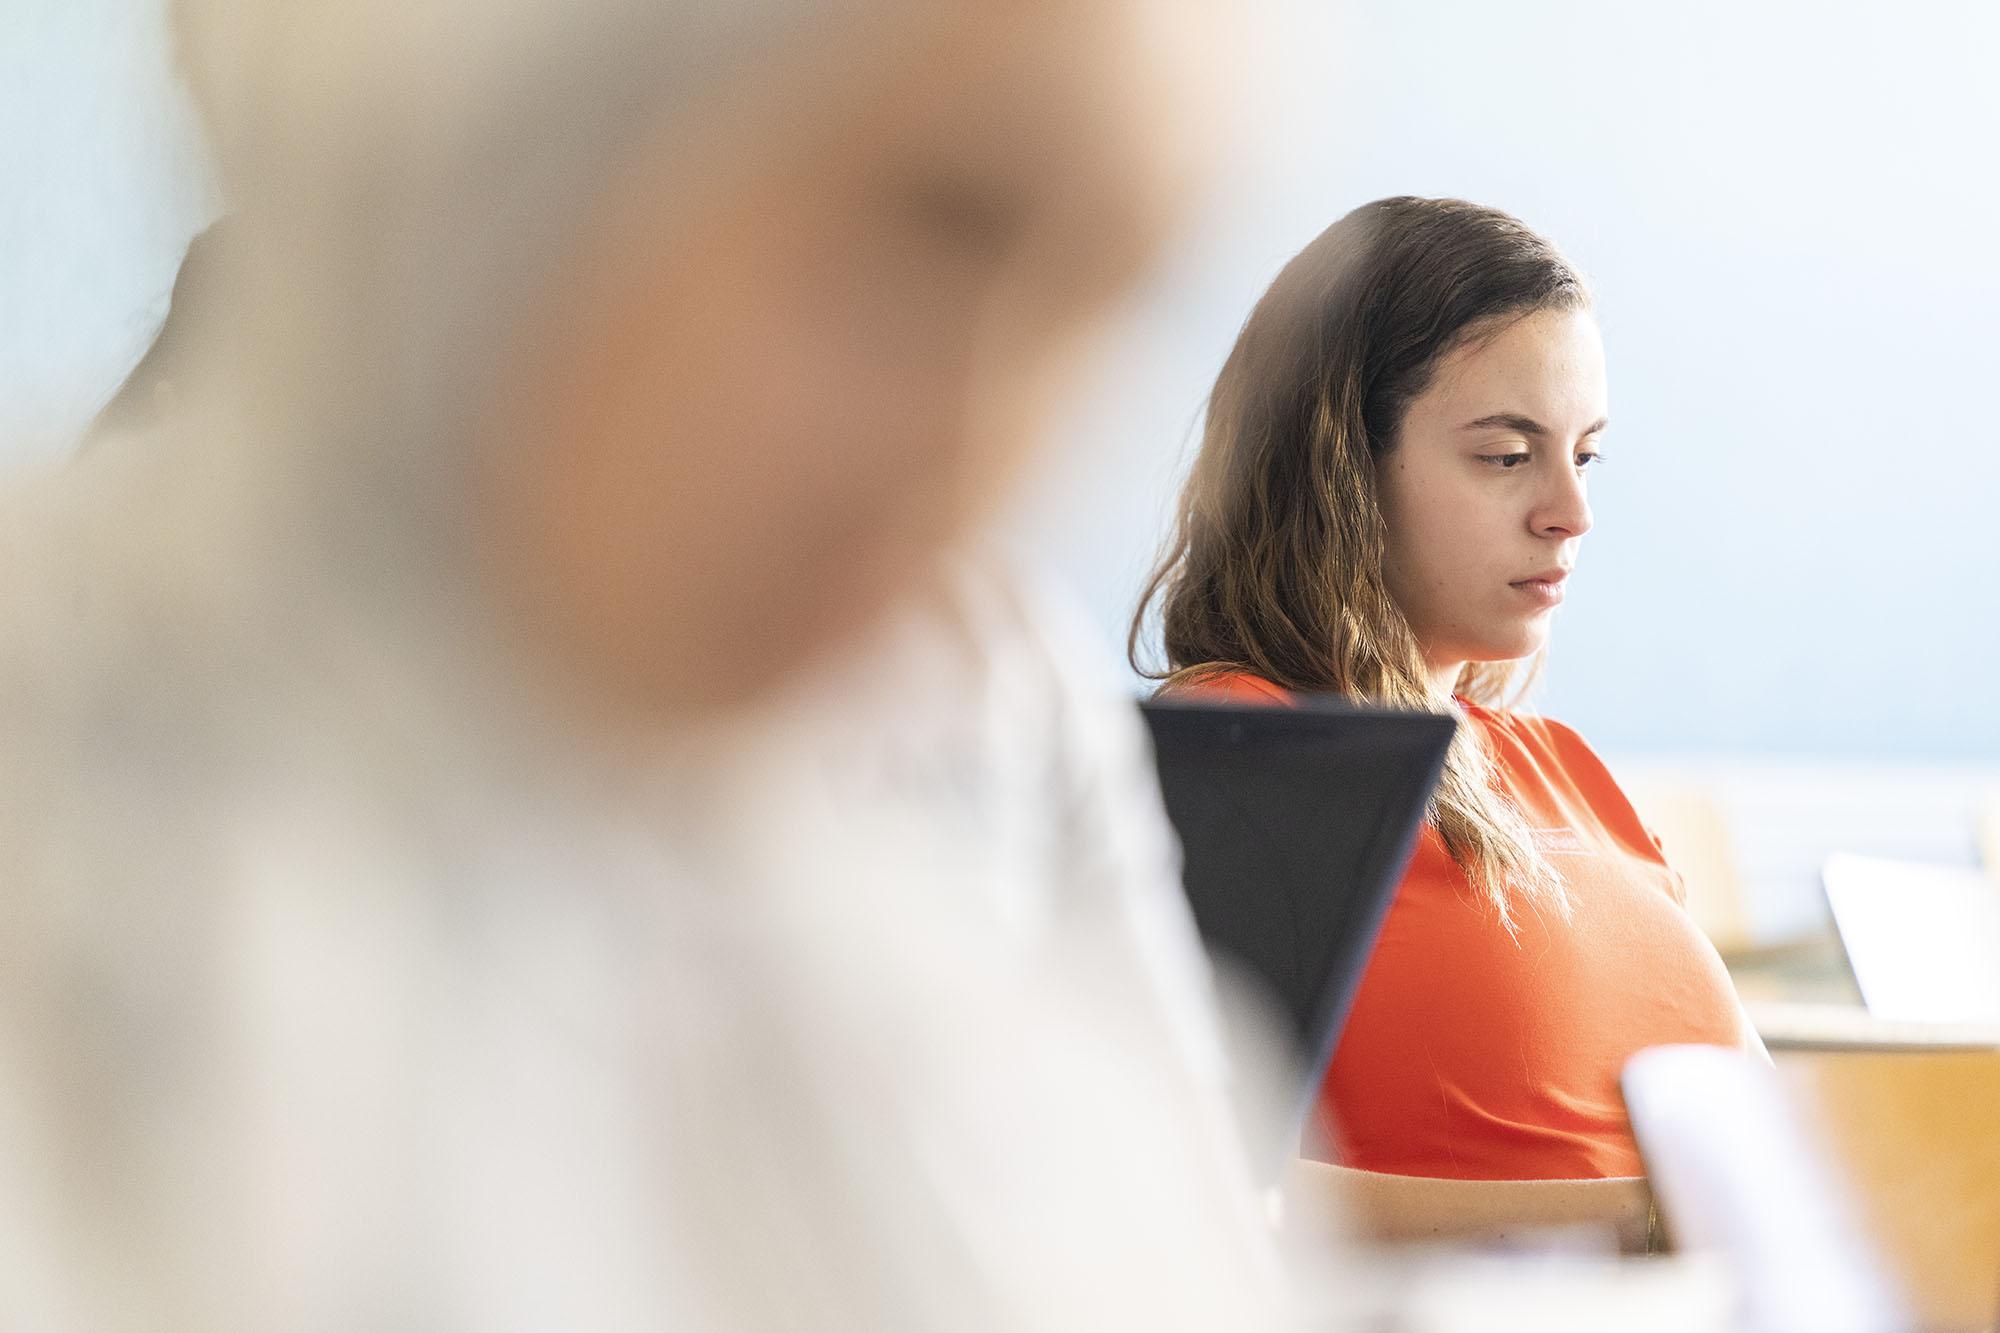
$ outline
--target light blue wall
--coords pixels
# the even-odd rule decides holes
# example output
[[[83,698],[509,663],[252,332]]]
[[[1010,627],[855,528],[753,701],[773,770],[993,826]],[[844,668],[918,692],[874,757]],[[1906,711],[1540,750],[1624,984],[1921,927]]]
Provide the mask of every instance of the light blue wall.
[[[2000,10],[1967,4],[1750,4],[1713,0],[1647,7],[1547,0],[1503,5],[1367,0],[1328,38],[1323,77],[1304,80],[1307,119],[1289,129],[1287,161],[1236,172],[1234,201],[1179,257],[1113,357],[1113,381],[1065,431],[1066,458],[1016,521],[1075,575],[1108,639],[1120,633],[1145,550],[1155,541],[1202,393],[1248,307],[1285,257],[1354,203],[1391,193],[1458,194],[1511,209],[1558,239],[1595,280],[1610,358],[1614,427],[1595,487],[1597,530],[1587,539],[1539,704],[1610,749],[2000,759],[2000,189],[2000,97],[1990,63],[2000,44]]]
[[[197,146],[187,99],[171,73],[161,0],[0,0],[0,465],[59,456],[144,352],[159,324],[185,242],[209,219],[215,206]]]
[[[1967,4],[1748,4],[1711,0],[1647,7],[1551,0],[1512,3],[1277,0],[1282,23],[1247,145],[1231,154],[1222,192],[1105,351],[1094,390],[1058,433],[1050,466],[1010,526],[1076,582],[1108,645],[1114,643],[1163,519],[1204,391],[1251,302],[1287,256],[1349,206],[1388,193],[1455,193],[1510,208],[1556,237],[1595,278],[1611,357],[1614,427],[1587,546],[1541,701],[1608,748],[2000,759],[2000,419],[1991,402],[2000,293],[2000,100],[1989,65],[2000,38],[1995,9]],[[10,462],[57,452],[143,350],[162,309],[181,247],[214,208],[168,66],[158,0],[0,0],[0,433]]]

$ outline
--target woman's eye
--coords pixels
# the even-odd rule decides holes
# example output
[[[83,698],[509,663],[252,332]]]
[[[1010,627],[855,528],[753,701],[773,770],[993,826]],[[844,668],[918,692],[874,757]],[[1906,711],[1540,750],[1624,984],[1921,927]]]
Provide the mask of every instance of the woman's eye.
[[[1575,460],[1575,464],[1580,469],[1584,468],[1593,463],[1601,462],[1603,457],[1600,452],[1593,450],[1578,451]]]
[[[1481,455],[1482,461],[1509,470],[1529,462],[1531,455],[1526,452],[1519,452],[1501,455]]]

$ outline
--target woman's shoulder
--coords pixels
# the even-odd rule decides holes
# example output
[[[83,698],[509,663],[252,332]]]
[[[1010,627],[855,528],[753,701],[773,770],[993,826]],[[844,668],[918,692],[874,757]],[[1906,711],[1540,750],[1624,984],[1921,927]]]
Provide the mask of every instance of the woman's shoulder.
[[[1604,825],[1637,845],[1656,845],[1622,787],[1603,760],[1577,730],[1557,720],[1531,712],[1485,708],[1470,704],[1465,711],[1492,730],[1506,735],[1529,759],[1539,780],[1580,797]]]
[[[1487,729],[1500,732],[1513,738],[1525,747],[1565,762],[1581,761],[1588,767],[1600,769],[1604,766],[1593,749],[1575,729],[1557,719],[1527,710],[1480,705],[1460,698],[1456,701],[1469,719]]]
[[[1168,699],[1199,700],[1210,702],[1290,705],[1296,702],[1294,693],[1253,673],[1231,668],[1219,668],[1212,671],[1194,671],[1175,677],[1160,688],[1160,697]]]

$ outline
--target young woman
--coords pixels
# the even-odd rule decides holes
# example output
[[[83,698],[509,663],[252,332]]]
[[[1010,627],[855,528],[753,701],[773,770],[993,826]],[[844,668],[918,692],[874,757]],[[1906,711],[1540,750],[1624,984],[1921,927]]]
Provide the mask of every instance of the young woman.
[[[1455,200],[1392,198],[1365,205],[1330,227],[1287,266],[1249,318],[1213,390],[1202,449],[1182,498],[1174,537],[1142,600],[1132,639],[1155,601],[1163,618],[1167,690],[1277,703],[1317,690],[1400,707],[1450,709],[1462,720],[1420,844],[1388,917],[1318,1101],[1319,1155],[1342,1165],[1303,1170],[1340,1176],[1381,1230],[1396,1235],[1602,1218],[1643,1236],[1650,1210],[1617,1081],[1624,1061],[1641,1047],[1670,1042],[1755,1044],[1718,956],[1684,912],[1681,882],[1603,764],[1571,729],[1507,706],[1511,687],[1534,673],[1592,518],[1586,483],[1608,421],[1603,351],[1583,279],[1551,244],[1505,213]]]

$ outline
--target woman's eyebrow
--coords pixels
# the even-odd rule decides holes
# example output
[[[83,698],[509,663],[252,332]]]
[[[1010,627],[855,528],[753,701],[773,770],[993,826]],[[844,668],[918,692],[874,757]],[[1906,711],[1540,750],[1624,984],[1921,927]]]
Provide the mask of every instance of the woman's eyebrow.
[[[1530,417],[1514,413],[1496,413],[1465,423],[1462,430],[1507,429],[1531,436],[1544,437],[1554,434],[1549,428]],[[1600,418],[1580,433],[1579,439],[1600,433],[1608,427],[1608,418]]]
[[[1495,413],[1464,424],[1462,430],[1507,429],[1533,436],[1545,436],[1551,433],[1548,429],[1530,417],[1514,413]]]

